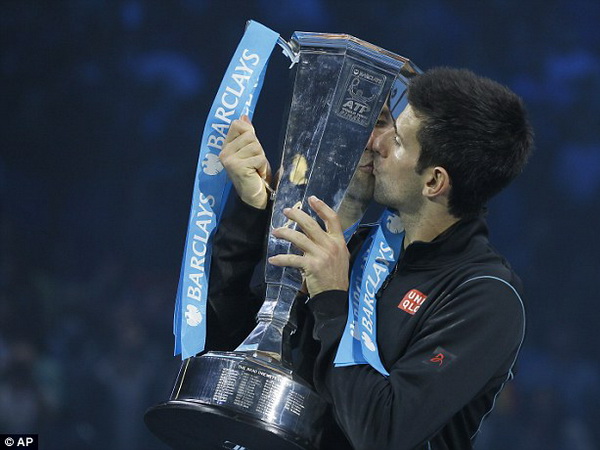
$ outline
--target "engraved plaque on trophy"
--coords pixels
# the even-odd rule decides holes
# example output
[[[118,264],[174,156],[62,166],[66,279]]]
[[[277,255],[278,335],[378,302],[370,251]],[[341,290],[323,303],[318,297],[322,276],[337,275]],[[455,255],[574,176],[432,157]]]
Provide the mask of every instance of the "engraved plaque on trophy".
[[[152,408],[146,413],[145,420],[151,431],[174,448],[256,450],[318,449],[322,421],[327,405],[307,383],[294,374],[289,339],[296,327],[292,308],[303,279],[297,269],[267,265],[265,273],[266,297],[257,317],[257,326],[234,352],[209,352],[183,361],[169,401]],[[272,211],[271,229],[290,225],[282,212],[285,207],[301,208],[315,216],[306,205],[307,198],[314,194],[337,211],[382,108],[393,90],[393,97],[402,97],[409,79],[419,71],[409,60],[351,36],[338,34],[295,32],[289,43],[281,42],[296,59],[294,84],[283,147],[281,174]],[[267,256],[297,251],[288,242],[269,235]]]

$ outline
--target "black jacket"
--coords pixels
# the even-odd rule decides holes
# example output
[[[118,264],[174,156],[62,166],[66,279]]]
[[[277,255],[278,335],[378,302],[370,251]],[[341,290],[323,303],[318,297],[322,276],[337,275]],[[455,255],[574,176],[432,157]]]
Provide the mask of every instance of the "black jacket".
[[[343,433],[334,425],[326,427],[322,449],[395,450],[419,448],[469,450],[482,421],[493,407],[496,397],[510,377],[524,336],[525,321],[520,281],[503,258],[489,246],[485,221],[478,218],[459,222],[430,243],[416,242],[407,247],[396,267],[377,294],[377,339],[381,361],[391,376],[384,377],[368,365],[334,368],[333,361],[346,321],[348,294],[344,291],[325,291],[307,302],[309,312],[303,302],[298,302],[301,331],[294,336],[298,351],[294,362],[297,372],[312,381],[318,393],[332,405],[333,416]],[[269,215],[237,202],[237,206],[224,217],[216,236],[211,273],[208,343],[206,348],[230,350],[239,344],[254,326],[254,317],[262,300],[260,289],[254,295],[249,291],[254,267],[263,256],[264,229]],[[350,242],[350,248],[357,249],[366,235],[363,229]]]

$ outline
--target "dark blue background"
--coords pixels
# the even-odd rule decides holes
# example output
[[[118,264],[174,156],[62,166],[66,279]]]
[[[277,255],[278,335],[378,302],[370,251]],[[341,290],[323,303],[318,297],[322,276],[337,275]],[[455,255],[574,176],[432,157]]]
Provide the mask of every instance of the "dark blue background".
[[[258,20],[288,38],[294,30],[348,33],[413,59],[422,69],[442,65],[465,67],[509,85],[526,100],[536,132],[536,151],[522,177],[490,204],[492,239],[523,277],[527,290],[528,330],[516,380],[507,386],[479,439],[479,449],[594,449],[600,436],[596,423],[600,423],[598,345],[600,246],[597,238],[600,200],[600,2],[594,0],[414,1],[374,2],[318,0],[296,1],[210,1],[146,2],[140,1],[4,1],[0,7],[2,119],[0,170],[0,433],[39,433],[41,449],[141,449],[164,448],[143,428],[143,409],[167,398],[179,363],[172,355],[171,319],[201,133],[208,110],[248,18]],[[254,123],[264,145],[272,155],[279,139],[283,103],[289,85],[286,60],[278,53],[273,56]]]

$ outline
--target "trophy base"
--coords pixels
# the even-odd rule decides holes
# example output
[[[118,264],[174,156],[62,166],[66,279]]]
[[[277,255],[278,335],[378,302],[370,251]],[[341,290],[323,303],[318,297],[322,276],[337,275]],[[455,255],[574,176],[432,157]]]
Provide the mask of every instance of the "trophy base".
[[[292,450],[314,449],[308,442],[302,443],[297,441],[297,437],[270,426],[259,420],[233,413],[224,409],[200,404],[190,401],[170,401],[155,407],[148,411],[145,417],[146,425],[163,441],[175,449],[268,450],[266,449]]]
[[[326,405],[305,383],[295,379],[284,368],[242,353],[228,352],[211,352],[199,357],[193,357],[183,362],[170,401],[151,408],[145,414],[146,425],[156,436],[175,449],[248,450],[314,450],[318,447]]]

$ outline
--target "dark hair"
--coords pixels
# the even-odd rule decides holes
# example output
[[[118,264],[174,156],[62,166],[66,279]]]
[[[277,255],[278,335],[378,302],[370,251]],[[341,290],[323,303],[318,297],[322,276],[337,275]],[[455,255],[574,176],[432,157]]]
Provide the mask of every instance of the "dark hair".
[[[448,171],[452,185],[449,200],[449,212],[456,217],[463,218],[481,213],[487,201],[510,183],[523,169],[533,146],[533,135],[522,100],[508,88],[490,79],[478,76],[470,71],[462,69],[436,68],[415,77],[409,85],[408,100],[422,124],[416,135],[422,150],[416,167],[419,174],[428,167],[441,166]]]

